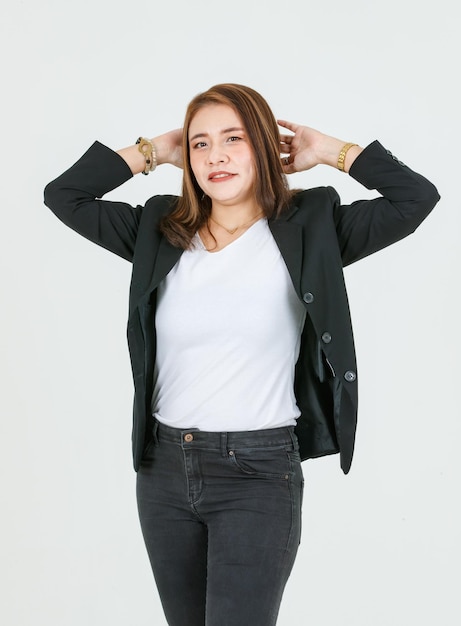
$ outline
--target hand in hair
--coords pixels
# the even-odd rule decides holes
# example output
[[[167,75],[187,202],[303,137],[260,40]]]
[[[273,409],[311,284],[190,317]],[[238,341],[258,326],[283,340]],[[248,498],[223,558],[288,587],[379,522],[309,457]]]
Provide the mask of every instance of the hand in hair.
[[[156,137],[153,140],[157,150],[157,155],[158,163],[168,163],[179,168],[183,168],[183,153],[182,142],[183,132],[181,128],[179,128]]]
[[[280,134],[280,153],[287,156],[282,158],[283,169],[285,174],[290,174],[307,170],[319,164],[324,164],[337,167],[339,153],[346,142],[327,135],[311,128],[283,120],[277,120],[278,124],[292,132],[292,135]],[[355,146],[347,152],[344,171],[347,172],[355,159],[362,150],[359,146]]]

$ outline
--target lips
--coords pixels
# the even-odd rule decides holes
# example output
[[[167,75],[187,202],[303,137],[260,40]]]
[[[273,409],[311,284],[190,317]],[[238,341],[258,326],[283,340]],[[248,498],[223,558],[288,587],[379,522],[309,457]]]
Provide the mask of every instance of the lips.
[[[235,176],[236,175],[229,172],[223,171],[219,171],[215,172],[209,173],[208,180],[214,182],[219,182],[229,180]]]

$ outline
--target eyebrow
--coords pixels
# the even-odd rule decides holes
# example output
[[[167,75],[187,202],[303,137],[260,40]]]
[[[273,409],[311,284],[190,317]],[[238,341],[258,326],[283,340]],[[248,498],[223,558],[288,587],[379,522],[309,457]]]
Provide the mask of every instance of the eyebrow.
[[[232,128],[228,128],[221,131],[221,134],[226,134],[230,132],[235,132],[237,131],[244,132],[244,128],[238,127],[230,127]],[[198,133],[189,139],[189,141],[192,141],[198,138],[206,137],[209,135],[206,133]]]

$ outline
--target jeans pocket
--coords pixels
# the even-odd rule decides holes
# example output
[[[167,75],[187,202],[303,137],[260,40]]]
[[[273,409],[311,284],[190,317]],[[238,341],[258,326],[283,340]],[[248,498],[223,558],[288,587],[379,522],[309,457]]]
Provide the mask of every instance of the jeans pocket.
[[[230,450],[228,454],[230,460],[234,467],[242,474],[255,477],[282,480],[288,480],[292,474],[292,466],[288,451],[284,448],[270,448],[256,449],[242,448],[238,449]]]

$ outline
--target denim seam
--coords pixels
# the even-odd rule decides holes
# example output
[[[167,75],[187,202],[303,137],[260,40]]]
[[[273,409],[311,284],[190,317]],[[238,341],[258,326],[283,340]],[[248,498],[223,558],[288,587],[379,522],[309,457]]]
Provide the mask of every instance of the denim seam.
[[[294,497],[293,488],[294,475],[295,475],[292,463],[292,460],[289,453],[287,453],[291,470],[290,477],[288,481],[288,485],[290,493],[291,511],[291,522],[286,545],[285,550],[285,558],[287,559],[290,554],[290,550],[289,548],[291,541],[293,533],[295,514],[295,501]]]

